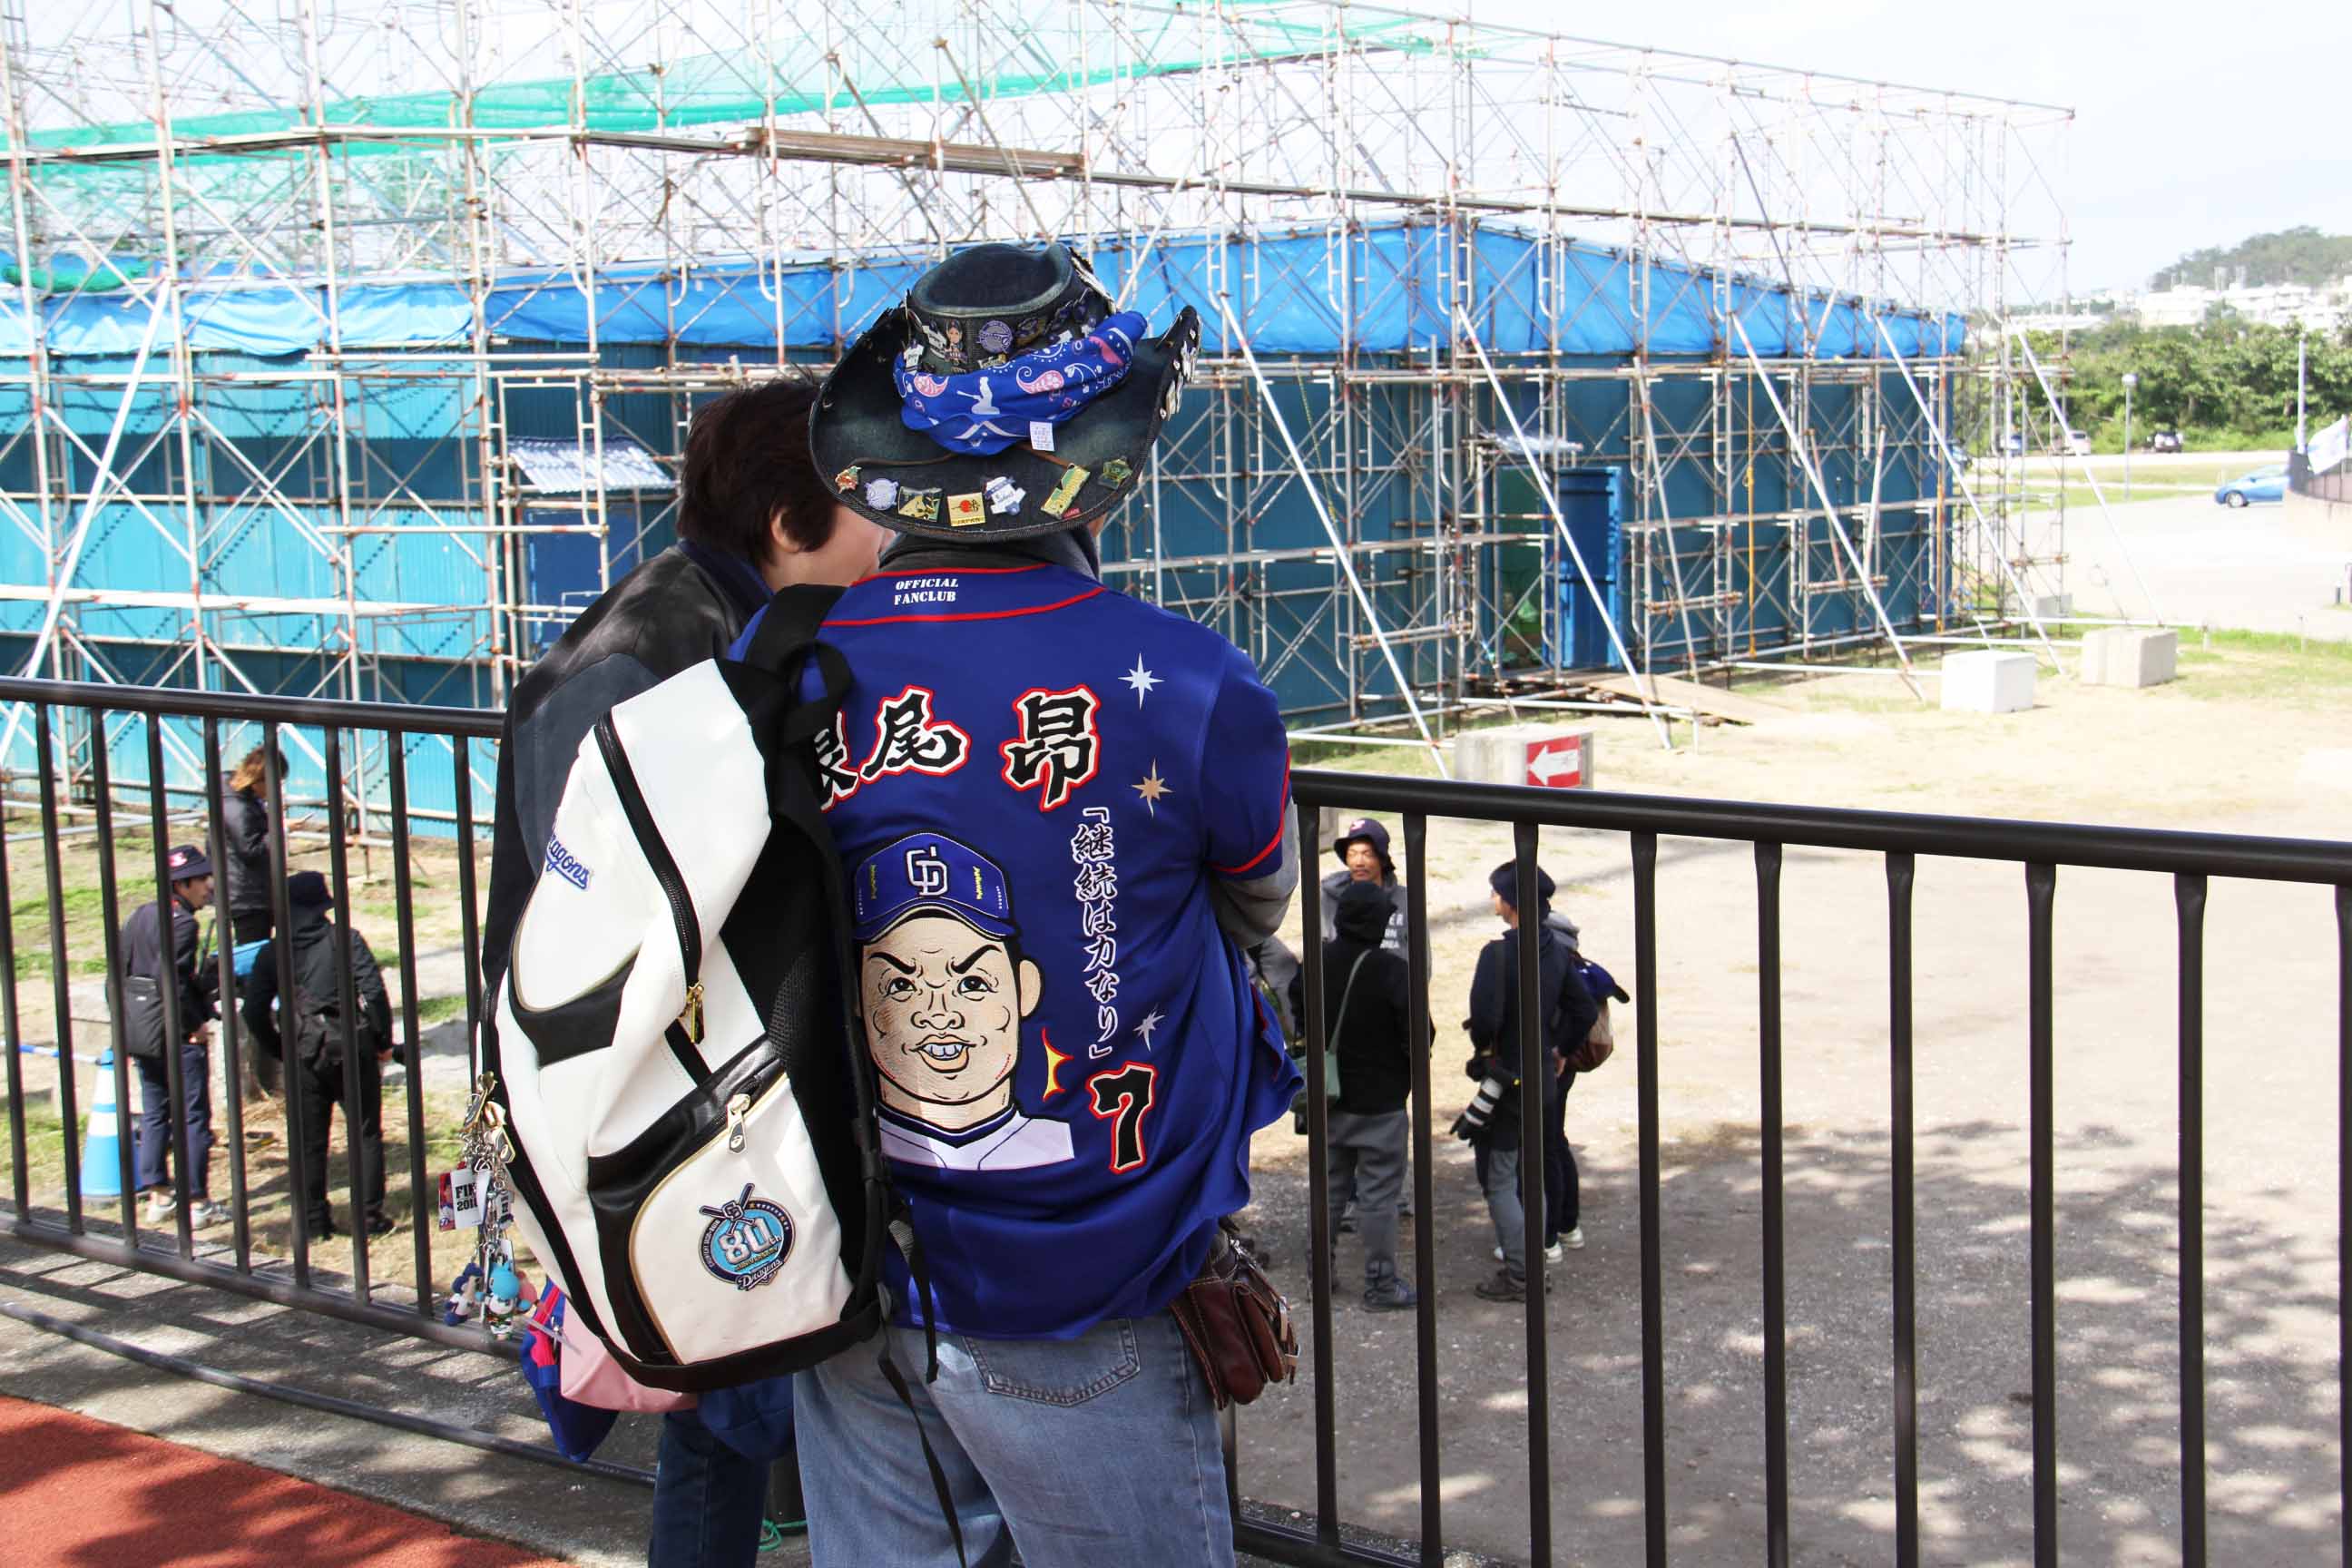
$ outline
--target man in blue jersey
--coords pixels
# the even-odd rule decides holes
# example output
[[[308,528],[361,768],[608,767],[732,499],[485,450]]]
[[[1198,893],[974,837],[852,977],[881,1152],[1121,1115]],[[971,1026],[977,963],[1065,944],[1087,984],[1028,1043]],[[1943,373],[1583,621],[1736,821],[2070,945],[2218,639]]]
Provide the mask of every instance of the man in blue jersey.
[[[862,1024],[877,1066],[890,1176],[910,1209],[917,1268],[891,1260],[896,1365],[938,1372],[909,1380],[919,1419],[940,1462],[969,1562],[1045,1567],[1232,1563],[1224,1478],[1211,1394],[1167,1309],[1223,1241],[1216,1223],[1249,1202],[1249,1137],[1286,1110],[1298,1079],[1243,959],[1283,918],[1299,869],[1278,704],[1241,653],[1210,630],[1108,589],[1100,579],[1096,533],[1136,488],[1160,422],[1175,405],[1199,329],[1191,310],[1155,340],[1064,249],[982,246],[937,266],[843,358],[812,417],[812,450],[847,503],[899,532],[876,576],[845,593],[824,632],[854,676],[839,723],[818,745],[829,822],[850,873]],[[795,1393],[814,1554],[818,1564],[954,1564],[960,1557],[904,1406],[869,1344],[800,1376]]]

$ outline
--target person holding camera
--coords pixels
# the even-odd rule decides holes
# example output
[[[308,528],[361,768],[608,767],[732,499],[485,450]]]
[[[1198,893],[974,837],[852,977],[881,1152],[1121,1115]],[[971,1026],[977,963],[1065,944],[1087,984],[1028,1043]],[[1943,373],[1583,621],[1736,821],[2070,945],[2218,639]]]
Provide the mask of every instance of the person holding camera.
[[[1474,1288],[1479,1298],[1499,1301],[1525,1301],[1528,1287],[1524,1208],[1520,1192],[1522,1077],[1517,948],[1525,926],[1516,903],[1516,868],[1507,861],[1490,876],[1494,909],[1507,929],[1481,951],[1473,981],[1467,1027],[1475,1052],[1465,1070],[1479,1082],[1478,1091],[1454,1125],[1455,1135],[1473,1142],[1479,1179],[1503,1256],[1496,1276]],[[1540,1029],[1542,1058],[1538,1068],[1547,1097],[1563,1092],[1555,1068],[1569,1050],[1589,1034],[1599,1014],[1572,949],[1549,921],[1555,883],[1538,868],[1537,921],[1538,991],[1548,1009]]]

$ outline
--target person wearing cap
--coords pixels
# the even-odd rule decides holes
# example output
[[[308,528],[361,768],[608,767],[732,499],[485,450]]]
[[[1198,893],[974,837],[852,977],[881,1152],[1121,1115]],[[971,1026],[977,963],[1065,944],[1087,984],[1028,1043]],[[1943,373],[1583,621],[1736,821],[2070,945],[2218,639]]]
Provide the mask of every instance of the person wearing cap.
[[[200,961],[196,912],[211,905],[215,885],[213,867],[202,849],[183,844],[167,852],[170,952],[165,952],[164,900],[142,904],[131,914],[121,931],[123,976],[174,985],[181,1038],[171,1046],[179,1052],[183,1097],[179,1146],[184,1158],[190,1225],[202,1227],[226,1217],[208,1199],[208,1165],[213,1141],[210,1094],[209,1020],[215,1016],[216,970]],[[161,1053],[131,1056],[142,1089],[142,1116],[136,1137],[135,1181],[146,1196],[145,1221],[157,1224],[173,1216],[175,1201],[168,1174],[167,1150],[173,1144],[169,1068]]]
[[[338,954],[331,889],[321,872],[303,869],[287,879],[289,928],[259,949],[244,991],[243,1017],[258,1050],[283,1062],[289,1094],[298,1098],[302,1142],[299,1154],[307,1233],[313,1241],[335,1236],[327,1173],[331,1122],[345,1101],[346,1072],[355,1073],[356,1124],[345,1124],[345,1143],[355,1151],[362,1212],[352,1219],[374,1237],[396,1228],[384,1208],[386,1185],[381,1135],[382,1066],[394,1055],[390,1005],[375,954],[356,929],[350,935],[351,985],[360,1013],[352,1022],[353,1059],[344,1060]],[[288,942],[294,991],[290,998],[280,994],[276,943]]]
[[[1525,1301],[1530,1281],[1519,1171],[1523,1155],[1518,948],[1524,928],[1515,864],[1507,861],[1490,875],[1493,906],[1507,930],[1481,951],[1474,974],[1467,1026],[1475,1053],[1465,1070],[1480,1086],[1453,1130],[1474,1145],[1477,1174],[1496,1234],[1500,1267],[1494,1277],[1474,1288],[1479,1297],[1496,1301]],[[1546,1000],[1547,1013],[1539,1026],[1543,1055],[1536,1069],[1545,1096],[1565,1095],[1563,1054],[1588,1033],[1599,1014],[1573,951],[1549,919],[1556,887],[1549,875],[1537,868],[1538,995]]]
[[[1341,868],[1322,879],[1321,917],[1324,941],[1328,943],[1336,936],[1335,918],[1339,899],[1352,882],[1379,885],[1391,899],[1391,915],[1382,939],[1382,947],[1400,955],[1405,951],[1407,925],[1407,889],[1397,876],[1391,854],[1389,831],[1379,820],[1364,816],[1349,822],[1334,843],[1333,851]]]
[[[1200,329],[1189,309],[1160,337],[1113,301],[1068,248],[982,245],[935,265],[851,347],[824,385],[810,429],[815,461],[845,501],[898,533],[875,577],[845,592],[822,633],[853,675],[839,722],[817,745],[827,820],[850,870],[864,1018],[879,1071],[890,1176],[908,1207],[912,1243],[886,1260],[895,1314],[883,1343],[848,1350],[795,1380],[803,1471],[816,1564],[955,1564],[960,1555],[908,1418],[910,1403],[939,1462],[969,1562],[1095,1568],[1103,1561],[1229,1565],[1234,1553],[1219,1434],[1208,1388],[1168,1308],[1224,1241],[1218,1222],[1248,1204],[1250,1136],[1286,1110],[1299,1079],[1243,956],[1280,924],[1299,872],[1279,705],[1243,654],[1212,630],[1112,590],[1100,578],[1098,530],[1145,487],[1154,437],[1181,395]]]

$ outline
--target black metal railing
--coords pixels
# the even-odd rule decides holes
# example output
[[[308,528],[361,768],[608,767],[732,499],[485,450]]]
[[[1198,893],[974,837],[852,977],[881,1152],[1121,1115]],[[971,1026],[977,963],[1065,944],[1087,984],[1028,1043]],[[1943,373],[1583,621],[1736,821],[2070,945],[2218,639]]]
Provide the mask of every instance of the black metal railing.
[[[1429,824],[1432,817],[1511,826],[1519,909],[1535,909],[1538,833],[1544,828],[1601,830],[1627,835],[1633,900],[1643,1534],[1650,1564],[1669,1559],[1658,995],[1658,845],[1662,837],[1745,842],[1753,847],[1758,913],[1758,1045],[1766,1562],[1785,1564],[1790,1553],[1780,880],[1790,847],[1872,853],[1883,858],[1886,889],[1894,1560],[1920,1563],[1912,901],[1921,856],[2008,862],[2022,869],[2028,942],[2028,1190],[2032,1538],[2037,1564],[2057,1562],[2059,1493],[2053,961],[2055,893],[2061,867],[2161,873],[2173,879],[2178,934],[2178,1199],[2181,1561],[2206,1563],[2206,1470],[2203,1290],[2203,929],[2211,878],[2326,885],[2335,888],[2339,1499],[2342,1453],[2352,1453],[2352,844],[1592,793],[1575,793],[1302,770],[1294,776],[1304,844],[1325,808],[1402,817],[1408,894],[1410,1039],[1430,1039]],[[402,1035],[418,1037],[404,736],[449,736],[457,842],[478,845],[467,742],[495,737],[496,715],[465,711],[0,679],[0,702],[31,703],[39,789],[66,1152],[63,1212],[36,1203],[27,1184],[26,1129],[12,928],[0,921],[0,1013],[7,1028],[11,1149],[14,1155],[12,1235],[122,1265],[462,1345],[481,1345],[474,1331],[446,1328],[434,1312],[425,1121],[417,1051],[404,1051],[416,1299],[404,1306],[382,1300],[368,1267],[367,1236],[352,1226],[351,1268],[343,1284],[323,1283],[311,1272],[297,1160],[290,1279],[256,1258],[236,1093],[240,1042],[233,1009],[225,1014],[233,1240],[227,1261],[197,1257],[182,1184],[178,1224],[168,1247],[142,1246],[126,1154],[119,1237],[91,1236],[74,1174],[78,1123],[59,834],[61,777],[50,734],[58,710],[142,715],[150,779],[163,777],[162,725],[194,719],[209,782],[218,771],[220,724],[259,724],[265,748],[290,727],[319,728],[328,759],[327,777],[342,777],[343,731],[384,736],[391,763],[380,813],[390,832],[401,949]],[[1414,1346],[1420,1505],[1418,1547],[1401,1553],[1341,1530],[1327,1109],[1319,1094],[1307,1096],[1315,1497],[1311,1520],[1286,1522],[1251,1511],[1237,1523],[1244,1549],[1286,1563],[1440,1563],[1446,1542],[1433,1224],[1416,1225]],[[1555,1377],[1544,1291],[1531,1288],[1525,1313],[1528,1562],[1553,1562],[1550,1387]],[[1321,889],[1301,877],[1303,998],[1310,1083],[1321,1080],[1326,1043],[1319,931]],[[1430,1057],[1416,1051],[1412,1065],[1412,1184],[1415,1214],[1434,1215]],[[483,1005],[472,956],[477,937],[473,853],[457,854],[466,1017],[469,1029]],[[1538,944],[1519,944],[1522,1062],[1540,1061]],[[87,771],[100,849],[110,844],[115,786],[101,739]],[[1540,1159],[1519,1162],[1530,1264],[1542,1250]],[[117,901],[110,856],[100,852],[110,1004]],[[344,812],[331,810],[326,833],[339,889],[349,853]],[[1542,1148],[1541,1095],[1522,1095],[1523,1149]],[[163,886],[164,798],[149,791],[147,823]],[[284,929],[284,839],[273,849],[279,929]],[[208,782],[214,856],[220,846],[218,784]],[[350,942],[349,899],[338,897],[337,942]],[[128,1105],[119,1047],[114,1051],[118,1105]],[[2352,1510],[2341,1514],[2347,1562],[2352,1562]],[[0,909],[9,905],[5,858],[0,858]]]

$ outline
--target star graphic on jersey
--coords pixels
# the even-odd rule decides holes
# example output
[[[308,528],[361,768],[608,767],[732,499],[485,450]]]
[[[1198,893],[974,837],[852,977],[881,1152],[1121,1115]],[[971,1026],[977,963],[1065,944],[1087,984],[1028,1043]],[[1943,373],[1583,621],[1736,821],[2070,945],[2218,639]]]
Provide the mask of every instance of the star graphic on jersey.
[[[1141,1039],[1146,1048],[1152,1048],[1152,1033],[1164,1020],[1163,1016],[1156,1008],[1138,1024],[1133,1031],[1134,1035]]]
[[[1171,794],[1166,782],[1158,773],[1155,760],[1142,781],[1131,787],[1142,799],[1156,818],[1156,803]]]
[[[1139,709],[1150,689],[1161,683],[1144,665],[1139,653],[1134,668],[1120,678],[1123,683],[1129,685],[1136,693]]]

